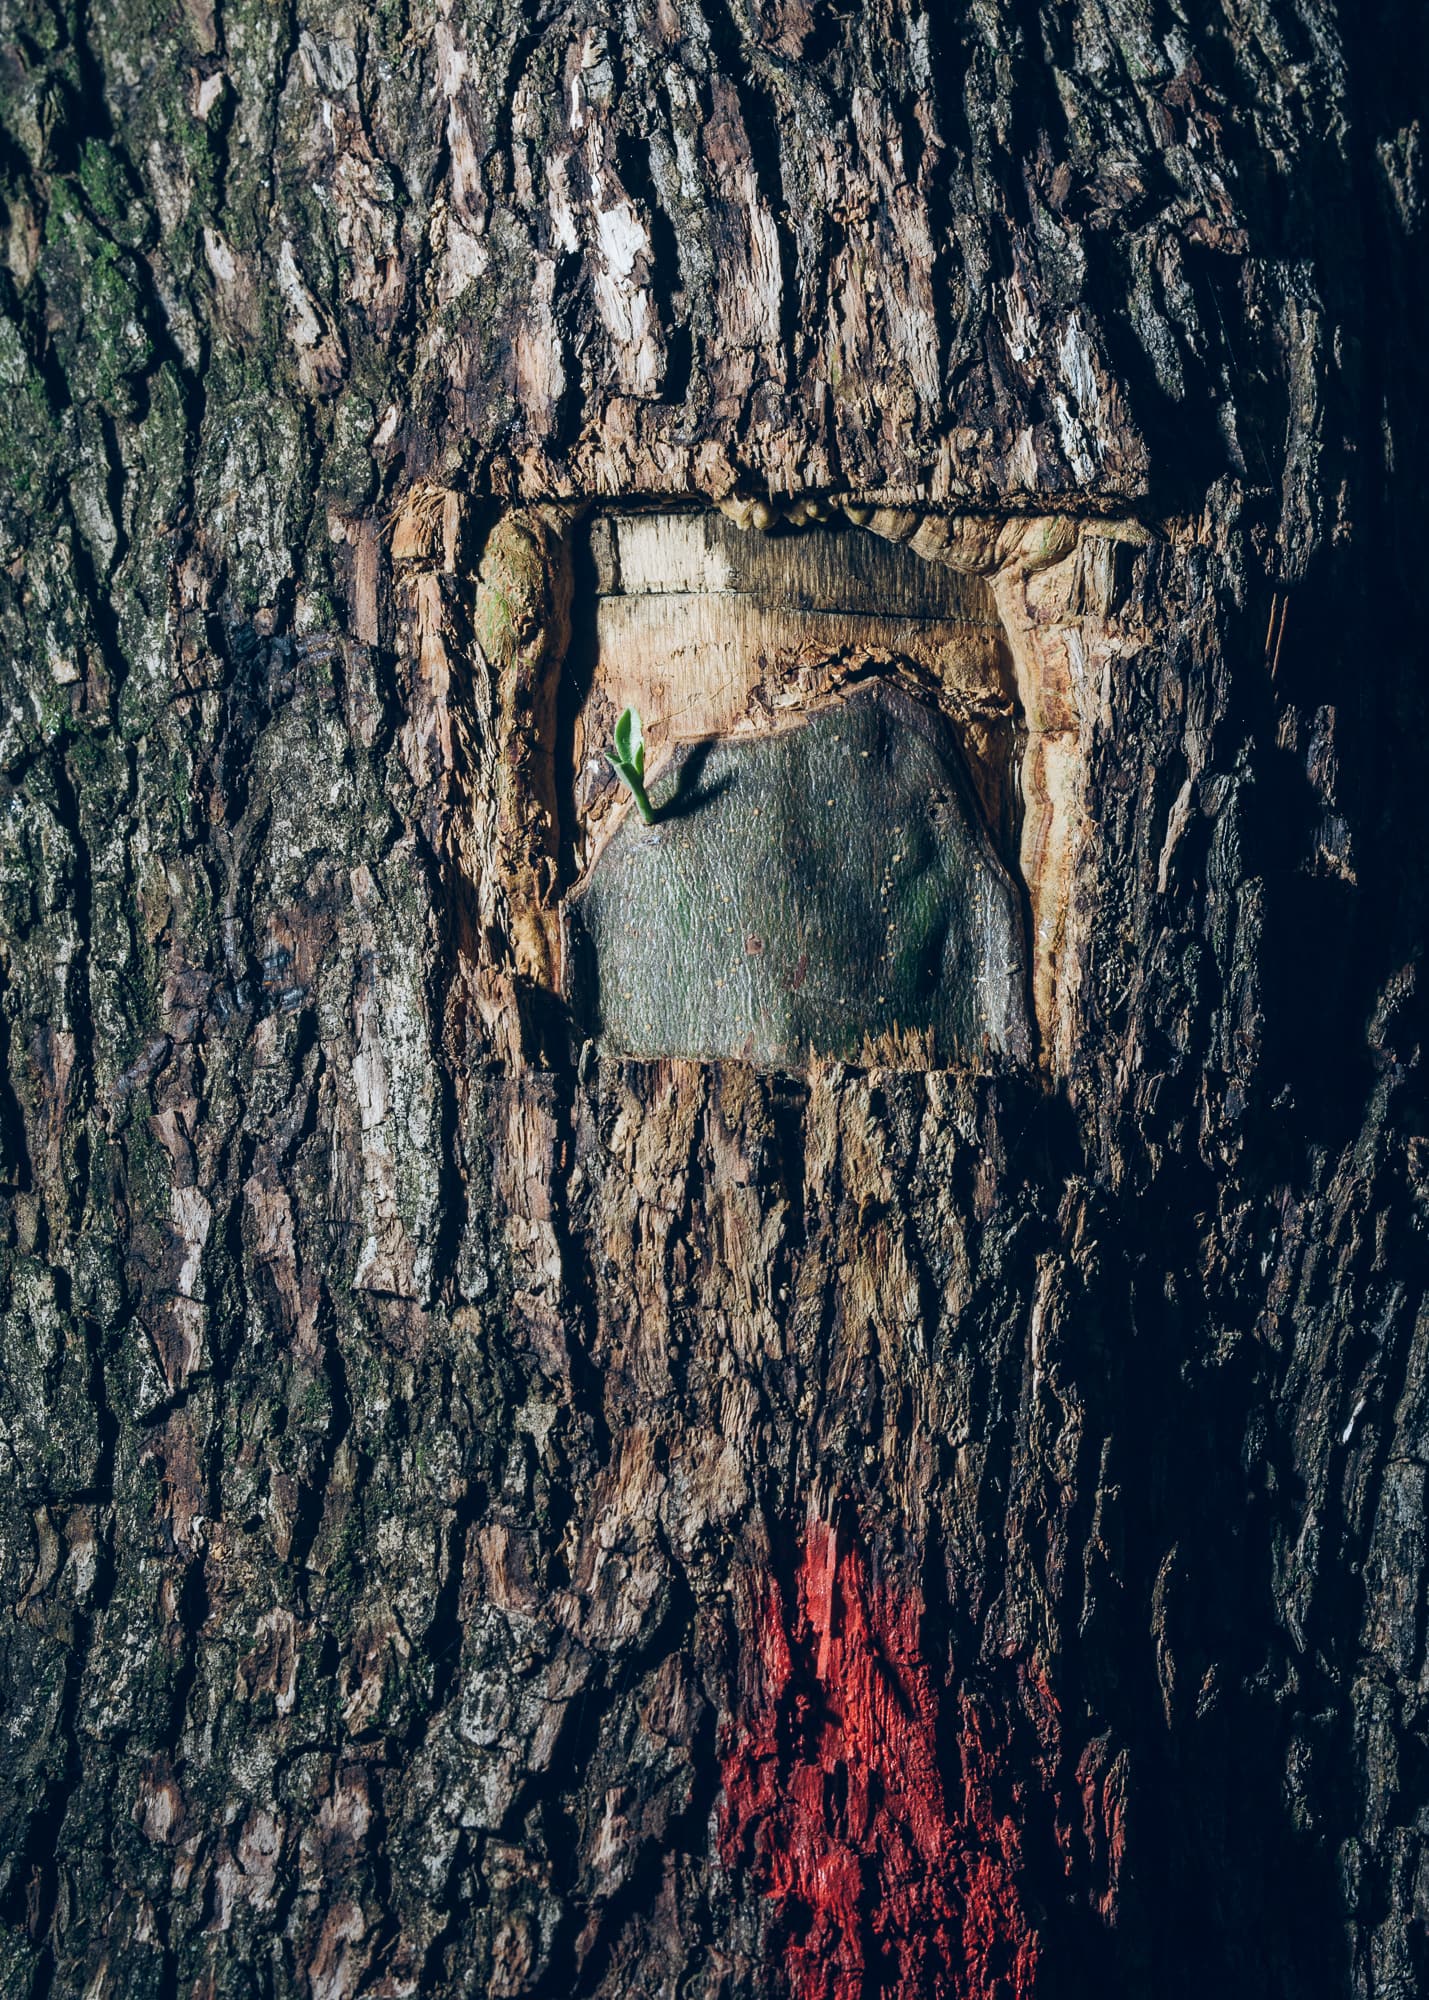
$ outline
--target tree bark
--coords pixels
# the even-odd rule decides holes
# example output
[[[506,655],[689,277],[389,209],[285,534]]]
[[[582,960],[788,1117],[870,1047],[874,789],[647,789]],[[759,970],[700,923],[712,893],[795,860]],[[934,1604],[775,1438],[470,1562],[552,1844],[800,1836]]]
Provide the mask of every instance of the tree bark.
[[[1414,1994],[1428,1975],[1424,1016],[1424,368],[1423,9],[1241,0],[1212,13],[1131,0],[586,5],[44,2],[6,7],[1,31],[0,1176],[2,1180],[0,1990],[6,1995],[966,1996]],[[1031,1046],[924,1067],[911,1043],[783,1070],[585,1042],[562,981],[562,914],[616,807],[575,756],[600,749],[599,537],[611,517],[720,507],[751,536],[865,535],[929,568],[918,642],[891,625],[769,666],[722,730],[860,675],[901,675],[954,718],[1026,925]],[[991,637],[963,680],[930,664],[953,575]]]

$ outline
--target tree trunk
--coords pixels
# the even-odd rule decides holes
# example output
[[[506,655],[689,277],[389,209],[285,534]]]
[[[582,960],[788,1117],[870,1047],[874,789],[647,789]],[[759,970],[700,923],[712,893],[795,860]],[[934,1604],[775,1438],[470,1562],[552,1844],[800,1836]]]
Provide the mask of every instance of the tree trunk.
[[[1424,9],[1247,0],[1209,11],[1155,5],[661,0],[615,8],[11,0],[0,37],[4,204],[0,1176],[3,1180],[3,1995],[961,1996],[1414,1995],[1429,1971],[1425,1276],[1423,670]],[[927,812],[941,902],[889,873],[894,944],[984,884],[996,946],[933,979],[925,1022],[860,974],[868,910],[810,967],[794,951],[807,849],[830,896]],[[615,711],[636,696],[672,788],[695,761],[765,787],[784,847],[740,817],[740,877],[772,897],[760,930],[735,894],[730,962],[774,1025],[757,1047],[696,920],[716,907],[704,805],[639,834],[601,757]],[[906,776],[910,726],[935,762],[888,830],[890,790],[849,762],[848,799],[823,823],[800,746],[851,717]],[[689,880],[676,951],[661,897]]]

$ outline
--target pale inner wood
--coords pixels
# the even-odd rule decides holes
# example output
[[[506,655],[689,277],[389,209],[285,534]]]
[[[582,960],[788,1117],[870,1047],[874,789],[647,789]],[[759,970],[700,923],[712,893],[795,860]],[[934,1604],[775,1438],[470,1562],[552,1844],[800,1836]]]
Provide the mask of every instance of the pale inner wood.
[[[813,527],[782,535],[740,530],[718,512],[622,514],[597,519],[590,532],[595,581],[594,653],[574,731],[575,865],[584,868],[605,815],[621,796],[604,757],[619,711],[631,704],[641,712],[653,770],[675,742],[720,734],[824,692],[839,672],[871,657],[906,663],[923,677],[954,718],[971,724],[965,743],[974,766],[994,722],[1003,764],[1011,748],[1010,668],[990,587],[983,579],[925,562],[910,550],[850,526]]]

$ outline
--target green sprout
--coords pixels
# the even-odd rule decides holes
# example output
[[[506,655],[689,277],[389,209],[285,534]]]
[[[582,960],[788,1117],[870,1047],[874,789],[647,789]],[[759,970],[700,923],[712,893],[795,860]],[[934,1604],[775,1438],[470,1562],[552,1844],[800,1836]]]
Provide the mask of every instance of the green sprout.
[[[607,761],[629,789],[644,822],[648,825],[654,822],[655,812],[644,786],[645,750],[641,721],[638,711],[632,707],[626,707],[615,724],[613,750],[606,753]]]

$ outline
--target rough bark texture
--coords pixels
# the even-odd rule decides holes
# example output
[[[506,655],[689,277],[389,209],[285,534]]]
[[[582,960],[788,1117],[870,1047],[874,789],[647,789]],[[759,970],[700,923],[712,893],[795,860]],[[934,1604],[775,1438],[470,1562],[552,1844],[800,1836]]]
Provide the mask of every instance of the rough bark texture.
[[[1414,1995],[1429,1974],[1424,1034],[1425,238],[1419,102],[1429,62],[1423,6],[1300,0],[972,0],[923,14],[908,0],[631,0],[630,6],[10,0],[1,32],[0,1173],[5,1183],[0,1514],[0,1991],[7,1995],[766,1995]],[[989,583],[1017,686],[1039,1061],[938,1069],[620,1063],[572,1043],[556,988],[559,901],[572,885],[563,670],[591,501],[786,503],[813,491]]]

